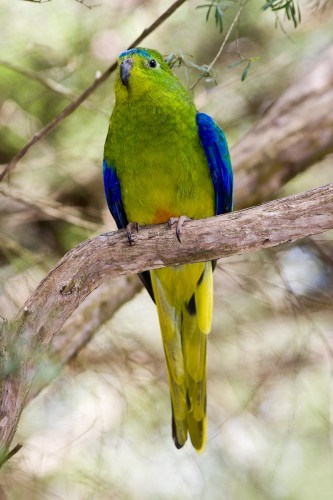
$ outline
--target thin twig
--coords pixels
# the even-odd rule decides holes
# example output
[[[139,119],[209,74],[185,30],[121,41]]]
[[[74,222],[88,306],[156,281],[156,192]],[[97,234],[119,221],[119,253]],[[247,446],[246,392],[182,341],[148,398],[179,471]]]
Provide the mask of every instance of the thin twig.
[[[205,75],[209,75],[210,74],[213,67],[220,56],[231,34],[231,33],[239,19],[242,12],[248,0],[243,0],[240,5],[238,10],[234,18],[224,39],[221,45],[219,50],[214,58],[211,62],[206,69],[205,74],[201,75],[189,88],[189,90],[192,90]]]
[[[37,132],[32,138],[12,159],[6,166],[0,175],[0,182],[15,168],[17,164],[28,152],[32,147],[43,139],[65,119],[77,109],[102,83],[104,83],[115,70],[117,66],[117,62],[113,62],[104,73],[96,76],[94,82],[59,114],[44,127]],[[177,0],[158,18],[146,29],[142,32],[140,36],[131,43],[128,49],[135,47],[175,12],[187,0]]]
[[[55,81],[50,78],[42,76],[39,72],[24,68],[5,60],[0,60],[0,65],[8,69],[16,72],[31,79],[36,81],[42,85],[46,88],[63,96],[71,99],[75,99],[78,95],[74,92],[60,83]]]
[[[37,82],[47,89],[60,95],[67,99],[73,101],[78,98],[79,95],[78,92],[72,90],[58,82],[46,76],[42,76],[39,72],[35,71],[19,66],[8,61],[0,60],[0,65],[8,69],[16,72]],[[96,111],[97,107],[91,102],[88,101],[83,103],[84,107],[89,110]],[[105,114],[109,114],[106,110],[98,109],[98,111]]]
[[[224,40],[217,54],[208,67],[208,71],[210,71],[215,64],[217,60],[220,56],[229,38],[234,27],[238,21],[239,18],[248,0],[244,0],[241,3],[236,15],[231,24]]]

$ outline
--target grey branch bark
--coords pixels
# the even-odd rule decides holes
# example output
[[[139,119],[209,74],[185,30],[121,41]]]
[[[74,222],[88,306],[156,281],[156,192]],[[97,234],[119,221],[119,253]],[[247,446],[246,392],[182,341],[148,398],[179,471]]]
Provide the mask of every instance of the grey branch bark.
[[[319,61],[310,68],[301,78],[276,100],[257,123],[235,146],[231,151],[235,175],[235,197],[236,209],[254,205],[266,201],[289,180],[299,173],[320,160],[333,151],[333,46],[321,54]]]
[[[308,192],[278,200],[263,205],[221,216],[187,222],[184,226],[181,245],[177,242],[174,231],[169,229],[167,224],[142,227],[135,237],[133,246],[129,246],[124,231],[104,234],[82,243],[66,254],[50,273],[46,276],[18,314],[13,323],[5,323],[0,349],[1,359],[0,420],[0,441],[3,451],[7,450],[13,438],[21,412],[32,390],[32,382],[40,361],[44,359],[49,350],[52,340],[58,333],[69,316],[90,293],[108,279],[166,266],[215,259],[236,254],[253,252],[322,232],[333,228],[333,183]]]

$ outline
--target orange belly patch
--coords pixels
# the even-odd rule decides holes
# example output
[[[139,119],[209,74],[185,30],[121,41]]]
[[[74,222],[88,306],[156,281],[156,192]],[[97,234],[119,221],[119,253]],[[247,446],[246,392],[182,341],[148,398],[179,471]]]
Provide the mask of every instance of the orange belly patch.
[[[160,209],[155,212],[152,222],[152,224],[158,224],[167,222],[171,217],[175,217],[175,214],[170,212],[170,211],[164,209]]]

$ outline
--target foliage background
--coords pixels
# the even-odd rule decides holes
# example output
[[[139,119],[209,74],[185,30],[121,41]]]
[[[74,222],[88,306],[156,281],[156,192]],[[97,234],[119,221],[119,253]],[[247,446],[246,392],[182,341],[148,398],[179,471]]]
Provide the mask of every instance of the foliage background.
[[[224,259],[215,274],[215,306],[213,331],[209,338],[208,365],[208,441],[205,453],[199,456],[188,446],[177,452],[171,440],[169,397],[156,311],[144,290],[97,331],[92,341],[53,383],[28,405],[21,420],[15,442],[24,442],[24,448],[4,466],[1,479],[3,494],[10,499],[25,498],[154,498],[285,499],[331,499],[333,494],[332,453],[332,397],[333,313],[332,235],[328,234],[251,256]],[[0,316],[11,317],[60,257],[81,240],[115,227],[104,201],[100,165],[109,116],[113,103],[112,77],[92,97],[41,143],[34,147],[0,188]],[[54,0],[42,3],[14,0],[0,3],[1,54],[0,69],[0,163],[5,164],[28,139],[59,112],[128,46],[131,41],[170,5],[169,1],[105,0],[84,5],[73,0]],[[247,2],[238,27],[215,67],[214,77],[197,85],[194,91],[197,108],[212,115],[222,125],[231,145],[236,143],[285,89],[310,69],[333,39],[332,7],[329,3],[301,2],[302,23],[296,28],[280,15],[283,29],[275,27],[276,19],[272,11],[261,12],[262,1],[252,0]],[[238,9],[232,1],[224,16],[224,35],[215,27],[213,16],[206,24],[202,1],[190,0],[142,44],[165,53],[182,53],[199,66],[213,60]],[[332,155],[283,186],[276,196],[294,193],[333,181]],[[186,85],[195,82],[198,72],[182,68],[174,69]],[[240,79],[247,62],[228,67],[239,60],[238,49],[244,58],[256,58],[244,82]]]

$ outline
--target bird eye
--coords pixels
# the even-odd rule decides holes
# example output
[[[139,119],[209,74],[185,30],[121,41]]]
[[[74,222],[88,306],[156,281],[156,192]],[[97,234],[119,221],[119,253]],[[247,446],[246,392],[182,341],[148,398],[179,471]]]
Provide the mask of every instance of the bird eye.
[[[155,59],[153,59],[149,60],[149,63],[148,63],[151,68],[153,68],[157,67],[157,63]]]

